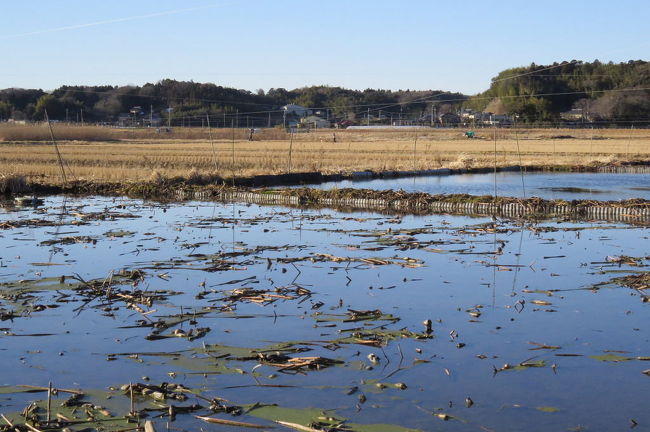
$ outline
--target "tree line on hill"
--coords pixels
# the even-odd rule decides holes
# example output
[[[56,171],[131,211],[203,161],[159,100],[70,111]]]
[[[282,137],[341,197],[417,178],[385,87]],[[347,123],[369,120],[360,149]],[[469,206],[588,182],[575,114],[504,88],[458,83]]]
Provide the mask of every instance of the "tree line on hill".
[[[362,91],[326,86],[315,86],[289,90],[282,88],[272,88],[266,92],[260,89],[256,92],[224,87],[209,83],[184,82],[167,79],[156,83],[139,86],[63,86],[49,93],[40,90],[11,88],[0,90],[0,119],[9,119],[36,121],[43,120],[46,109],[50,119],[62,121],[113,122],[121,115],[131,112],[134,107],[140,107],[144,116],[154,115],[164,119],[168,117],[170,107],[175,122],[194,119],[193,125],[199,124],[208,114],[216,124],[224,118],[229,125],[235,116],[258,118],[258,124],[267,124],[270,119],[274,125],[282,121],[282,107],[288,104],[295,104],[316,110],[327,111],[327,115],[339,119],[353,119],[358,115],[366,115],[370,109],[374,117],[379,109],[407,117],[420,116],[433,100],[452,99],[459,102],[468,98],[462,94],[439,91],[383,90],[369,89]]]
[[[606,121],[611,122],[630,122],[650,120],[650,63],[643,61],[631,61],[624,63],[603,63],[597,60],[591,63],[578,61],[555,63],[551,65],[535,65],[508,69],[503,71],[493,78],[490,88],[484,92],[472,97],[463,105],[467,108],[501,114],[517,115],[524,123],[555,122],[562,118],[562,113],[572,110],[582,113],[583,120],[590,122]]]
[[[282,121],[282,106],[295,104],[323,112],[332,119],[362,122],[397,118],[423,122],[433,120],[433,116],[464,109],[517,116],[520,122],[530,124],[561,121],[563,112],[571,110],[582,113],[582,119],[588,121],[647,121],[650,117],[650,63],[641,60],[622,63],[602,63],[596,60],[592,63],[576,61],[513,68],[502,71],[493,79],[489,89],[471,97],[458,93],[428,90],[424,91],[368,89],[361,91],[329,86],[313,86],[290,90],[279,88],[254,92],[219,86],[211,83],[184,82],[168,79],[139,86],[63,86],[51,92],[35,89],[8,88],[0,91],[0,120],[10,119],[33,121],[43,120],[46,109],[51,119],[62,121],[115,122],[119,116],[133,111],[134,107],[140,107],[142,115],[179,119],[198,120],[210,116],[217,125],[232,124],[234,118],[246,116],[256,120],[259,125],[270,123],[277,124]]]

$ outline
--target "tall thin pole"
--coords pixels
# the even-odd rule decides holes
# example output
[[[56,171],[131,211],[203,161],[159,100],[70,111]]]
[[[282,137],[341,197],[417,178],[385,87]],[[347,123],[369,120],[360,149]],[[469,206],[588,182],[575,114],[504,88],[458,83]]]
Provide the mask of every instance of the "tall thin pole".
[[[207,125],[209,134],[209,136],[212,148],[213,157],[213,161],[215,168],[215,172],[218,168],[217,163],[216,151],[215,147],[211,130],[209,114],[206,114]]]
[[[519,161],[519,166],[521,177],[522,185],[523,197],[525,200],[526,196],[525,183],[524,178],[524,174],[521,156],[517,127],[516,122],[516,116],[515,118],[515,136],[516,140],[517,150]]]
[[[291,173],[292,165],[292,154],[293,134],[293,130],[290,134],[290,143],[288,157],[288,173]]]
[[[47,111],[48,110],[44,110],[45,117],[49,128],[52,143],[55,149],[55,153],[56,153],[62,176],[64,184],[67,183],[67,179],[63,163],[62,157],[58,148],[58,146],[54,137],[53,130],[49,118]]]
[[[418,139],[417,132],[416,132],[414,141],[413,154],[413,168],[414,172],[416,168],[416,157],[417,139]]]
[[[494,198],[496,204],[497,196],[497,132],[496,125],[492,125],[494,126]]]
[[[632,133],[630,133],[630,137],[627,143],[627,149],[626,154],[629,158],[630,152],[630,142],[632,139]],[[631,125],[631,132],[634,128],[634,125]]]
[[[48,384],[48,389],[47,410],[47,414],[46,423],[49,425],[51,421],[51,413],[52,393],[53,391],[52,384],[51,380]]]
[[[235,136],[234,119],[231,119],[232,139],[232,163],[231,161],[232,168],[232,185],[234,188],[235,184],[235,176],[236,178],[235,169]],[[233,215],[234,213],[234,200],[233,202]],[[234,231],[233,233],[233,244],[234,242]]]
[[[234,120],[231,120],[232,134],[232,160],[233,172],[234,174],[235,156],[235,133]]]

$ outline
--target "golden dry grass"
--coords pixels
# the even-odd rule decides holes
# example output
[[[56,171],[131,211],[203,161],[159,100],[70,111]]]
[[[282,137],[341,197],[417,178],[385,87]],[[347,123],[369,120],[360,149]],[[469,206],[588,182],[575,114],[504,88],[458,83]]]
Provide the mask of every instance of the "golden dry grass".
[[[234,132],[236,139],[246,139],[248,135],[248,129],[233,129],[183,128],[173,128],[168,131],[165,127],[157,128],[120,128],[96,126],[83,126],[56,123],[52,125],[56,140],[69,141],[95,141],[104,142],[108,141],[167,140],[180,140],[209,139],[211,134],[214,139],[231,139]],[[0,141],[9,142],[28,142],[49,141],[51,137],[50,131],[46,123],[23,125],[6,123],[0,125]],[[287,135],[283,130],[275,129],[265,129],[258,135],[264,139],[285,139]]]
[[[611,129],[599,130],[554,129],[478,130],[476,139],[464,139],[462,130],[436,130],[364,131],[325,130],[293,135],[291,172],[317,171],[328,173],[367,170],[397,170],[493,166],[495,158],[495,132],[496,136],[496,160],[498,165],[522,165],[586,165],[594,162],[611,163],[629,160],[650,160],[650,130]],[[55,124],[55,132],[63,159],[75,178],[115,181],[209,174],[224,177],[287,173],[289,169],[290,136],[281,131],[269,130],[255,136],[255,141],[247,141],[247,130],[234,131],[229,129],[213,130],[213,143],[208,138],[207,129],[191,129],[175,131],[181,138],[170,136],[161,137],[150,131],[105,129],[121,137],[108,140],[60,140],[67,133],[89,134],[94,131],[67,131]],[[26,175],[33,180],[58,181],[60,171],[52,143],[36,139],[25,130],[22,135],[30,139],[0,142],[0,174]]]

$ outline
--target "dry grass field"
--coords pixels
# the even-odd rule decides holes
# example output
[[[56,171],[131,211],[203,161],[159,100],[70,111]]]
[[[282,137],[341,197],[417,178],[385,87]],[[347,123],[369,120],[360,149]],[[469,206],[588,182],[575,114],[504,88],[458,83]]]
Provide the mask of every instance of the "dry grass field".
[[[95,127],[79,127],[54,124],[54,133],[67,171],[73,178],[104,181],[143,180],[158,177],[189,177],[201,174],[225,177],[312,171],[327,173],[368,170],[397,170],[494,166],[495,160],[498,165],[587,165],[595,162],[613,163],[631,160],[650,160],[650,129],[478,129],[476,139],[465,139],[463,129],[383,130],[321,130],[290,135],[281,130],[271,129],[256,133],[253,141],[248,141],[247,129],[176,129],[167,133],[148,129],[130,130]],[[25,175],[30,181],[60,182],[60,171],[54,147],[49,140],[49,131],[45,125],[27,126],[0,125],[0,175]]]

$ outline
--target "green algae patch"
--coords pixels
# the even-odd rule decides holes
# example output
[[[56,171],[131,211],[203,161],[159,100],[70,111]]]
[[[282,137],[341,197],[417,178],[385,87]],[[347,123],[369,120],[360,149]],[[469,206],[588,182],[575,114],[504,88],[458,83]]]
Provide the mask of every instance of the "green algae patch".
[[[607,353],[609,354],[599,355],[593,355],[588,357],[599,361],[606,362],[620,362],[634,360],[634,359],[635,358],[618,355],[619,354]]]
[[[312,408],[301,409],[287,408],[274,405],[267,405],[257,407],[249,408],[248,415],[255,417],[273,421],[287,427],[297,429],[288,424],[297,425],[315,430],[348,430],[356,432],[419,432],[419,430],[407,428],[395,425],[383,424],[364,424],[348,423],[347,420],[334,415],[330,411]]]
[[[536,410],[546,413],[555,413],[560,411],[560,409],[555,407],[549,406],[539,406],[535,408],[538,409]]]

